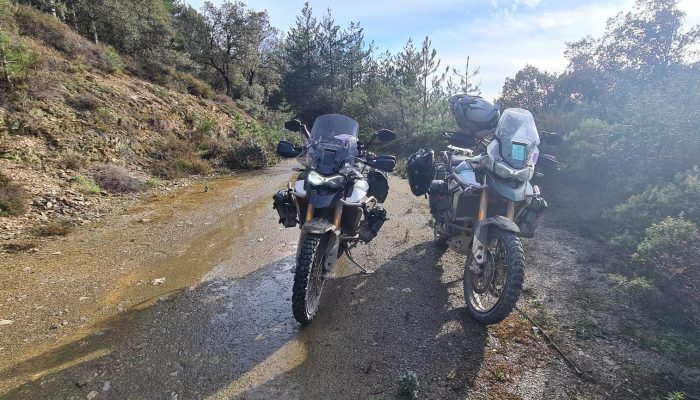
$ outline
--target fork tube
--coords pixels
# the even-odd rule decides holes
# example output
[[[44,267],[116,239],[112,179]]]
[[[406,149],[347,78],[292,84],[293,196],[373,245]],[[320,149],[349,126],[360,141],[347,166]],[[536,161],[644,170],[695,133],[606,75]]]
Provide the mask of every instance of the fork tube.
[[[509,200],[507,204],[507,218],[511,220],[514,220],[515,208],[515,204],[513,201]]]
[[[487,188],[483,188],[481,193],[479,209],[478,218],[478,222],[480,222],[486,218],[487,213],[488,199]]]
[[[306,221],[309,221],[313,219],[314,211],[314,206],[309,202],[307,206]]]
[[[343,210],[343,206],[342,202],[338,201],[335,207],[334,218],[333,222],[336,228],[340,228],[342,212]]]

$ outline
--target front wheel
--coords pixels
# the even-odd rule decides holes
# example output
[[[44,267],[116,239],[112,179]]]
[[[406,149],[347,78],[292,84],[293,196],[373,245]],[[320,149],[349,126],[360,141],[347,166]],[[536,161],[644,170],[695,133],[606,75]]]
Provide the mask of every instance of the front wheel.
[[[313,319],[317,312],[325,280],[323,269],[323,265],[325,261],[325,248],[323,236],[314,234],[309,234],[305,239],[301,246],[301,250],[297,259],[296,270],[294,280],[292,302],[293,315],[297,321],[303,325],[309,324]]]
[[[486,259],[482,265],[478,266],[479,272],[473,272],[469,266],[471,259],[467,262],[464,275],[464,296],[470,315],[482,324],[489,325],[501,322],[513,311],[522,291],[524,276],[524,252],[520,240],[514,233],[501,230],[493,225],[489,230],[488,241],[488,248],[486,252]]]

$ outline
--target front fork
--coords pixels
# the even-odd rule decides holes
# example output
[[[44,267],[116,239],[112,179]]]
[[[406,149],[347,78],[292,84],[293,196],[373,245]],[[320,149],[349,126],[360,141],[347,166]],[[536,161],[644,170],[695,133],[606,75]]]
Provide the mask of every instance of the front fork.
[[[297,248],[297,259],[308,233],[327,235],[326,248],[321,250],[325,252],[324,272],[330,272],[334,267],[338,257],[338,250],[340,243],[340,227],[343,205],[340,201],[335,206],[332,225],[326,218],[318,218],[314,219],[315,207],[309,202],[307,205],[307,211],[304,225],[302,226]]]
[[[473,267],[483,264],[485,257],[486,244],[488,236],[488,232],[489,224],[482,224],[487,217],[488,205],[488,188],[486,185],[486,180],[484,176],[484,188],[482,189],[478,214],[477,224],[473,236],[472,251],[473,259],[476,263]],[[515,211],[515,204],[512,200],[508,200],[507,205],[506,216],[509,221],[513,222]]]

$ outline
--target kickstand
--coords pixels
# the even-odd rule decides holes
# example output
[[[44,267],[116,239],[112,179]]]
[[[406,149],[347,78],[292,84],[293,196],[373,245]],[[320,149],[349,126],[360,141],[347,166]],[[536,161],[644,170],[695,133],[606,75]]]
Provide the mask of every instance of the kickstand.
[[[353,264],[361,270],[363,274],[372,274],[376,271],[369,269],[365,268],[354,260],[350,252],[350,250],[346,250],[345,253],[352,264]]]

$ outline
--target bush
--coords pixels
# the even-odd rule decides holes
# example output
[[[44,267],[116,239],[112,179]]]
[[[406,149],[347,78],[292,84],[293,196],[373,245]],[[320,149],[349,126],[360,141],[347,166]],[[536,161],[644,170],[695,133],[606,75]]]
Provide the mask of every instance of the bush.
[[[81,93],[77,98],[73,98],[70,102],[72,106],[78,110],[85,111],[94,111],[101,107],[102,103],[97,97],[89,93]]]
[[[672,183],[662,186],[653,186],[642,192],[632,196],[623,203],[615,207],[608,215],[613,227],[625,227],[629,234],[640,239],[646,227],[669,216],[677,217],[682,211],[687,219],[696,223],[700,222],[700,204],[697,200],[700,196],[700,168],[695,167],[688,171],[678,174]]]
[[[155,157],[157,159],[152,168],[154,175],[161,178],[168,179],[174,179],[183,178],[192,175],[203,175],[211,172],[211,166],[205,161],[198,156],[193,146],[189,143],[178,139],[174,137],[170,137],[157,146]]]
[[[0,172],[0,217],[15,216],[22,214],[26,208],[25,192],[20,186],[12,182],[10,178]]]
[[[102,188],[98,185],[88,178],[81,175],[77,175],[74,179],[77,184],[77,190],[82,193],[87,194],[95,194],[101,192]]]
[[[248,141],[239,146],[232,149],[226,156],[224,161],[227,168],[232,169],[257,169],[266,168],[268,164],[268,157],[267,152],[263,146],[256,142]]]
[[[102,45],[98,48],[100,50],[98,55],[99,59],[99,68],[106,72],[112,73],[116,73],[122,71],[124,64],[121,57],[117,51],[112,47],[108,45]]]
[[[144,186],[137,180],[130,176],[126,169],[112,164],[106,164],[99,168],[95,175],[95,181],[99,186],[108,191],[114,193],[128,193],[140,191]]]
[[[644,239],[638,246],[633,258],[655,274],[661,285],[679,301],[685,313],[696,326],[700,327],[700,263],[700,249],[697,245],[700,240],[700,236],[697,225],[687,220],[682,215],[677,218],[669,217],[647,229]]]
[[[38,58],[36,54],[23,45],[21,41],[13,35],[0,31],[0,58],[6,60],[6,68],[0,68],[0,84],[5,83],[9,81],[13,83],[19,80],[23,80],[27,78],[28,71]]]
[[[86,158],[81,154],[71,150],[65,150],[59,155],[58,164],[62,168],[70,170],[77,171],[86,166]]]

